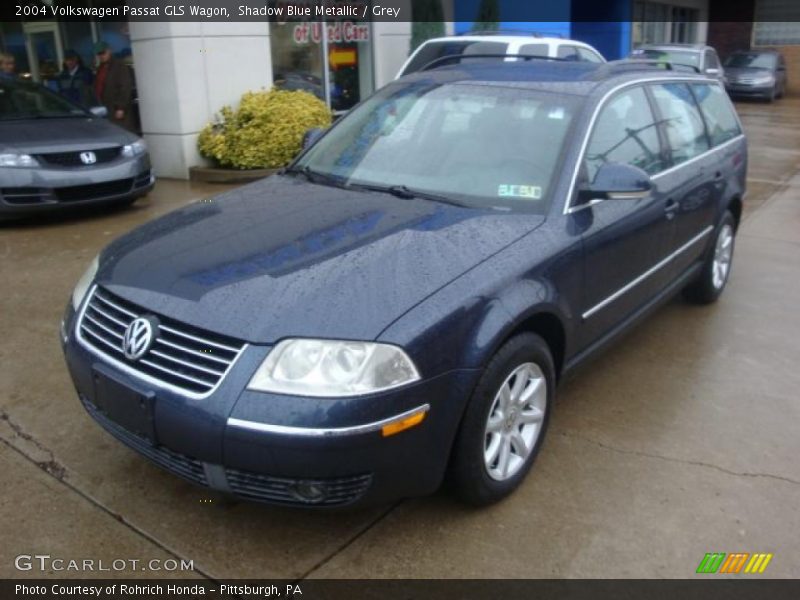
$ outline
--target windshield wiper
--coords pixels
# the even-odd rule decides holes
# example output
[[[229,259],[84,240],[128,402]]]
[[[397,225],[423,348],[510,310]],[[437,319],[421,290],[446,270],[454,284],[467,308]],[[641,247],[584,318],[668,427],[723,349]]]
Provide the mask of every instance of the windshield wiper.
[[[405,185],[396,185],[384,186],[372,184],[352,183],[350,185],[354,187],[382,193],[387,193],[402,199],[411,199],[418,198],[451,205],[455,206],[464,207],[469,206],[464,203],[447,196],[421,190],[412,189]]]
[[[348,187],[343,179],[334,175],[317,171],[312,169],[307,165],[303,167],[294,167],[285,169],[283,173],[290,174],[301,174],[310,182],[344,188]]]

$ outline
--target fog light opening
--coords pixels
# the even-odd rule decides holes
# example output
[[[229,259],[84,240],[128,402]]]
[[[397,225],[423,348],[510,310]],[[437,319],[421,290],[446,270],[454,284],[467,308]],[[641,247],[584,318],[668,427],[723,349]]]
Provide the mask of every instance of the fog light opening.
[[[306,481],[301,481],[292,485],[290,489],[293,496],[298,500],[305,503],[314,504],[321,502],[328,496],[328,490],[326,485],[318,482]]]

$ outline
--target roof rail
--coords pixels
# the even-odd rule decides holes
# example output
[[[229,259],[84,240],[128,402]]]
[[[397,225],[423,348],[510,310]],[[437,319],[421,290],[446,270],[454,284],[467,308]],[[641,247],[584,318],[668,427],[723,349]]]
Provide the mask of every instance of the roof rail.
[[[479,53],[474,54],[455,54],[443,56],[435,59],[423,66],[419,71],[424,71],[437,68],[449,62],[463,59],[484,58],[494,58],[503,59],[510,58],[521,59],[525,61],[532,60],[539,60],[563,62],[574,62],[562,58],[533,55],[490,53],[485,54]]]
[[[620,67],[645,68],[649,67],[654,68],[658,68],[672,71],[677,70],[685,70],[697,73],[700,73],[700,69],[694,66],[677,63],[673,63],[668,61],[657,59],[632,59],[628,58],[606,62],[606,66],[611,67]]]
[[[519,29],[498,29],[494,30],[477,30],[461,32],[456,34],[458,36],[463,36],[476,35],[487,36],[516,35],[523,35],[538,38],[547,37],[560,38],[564,38],[563,34],[552,32],[542,32]]]

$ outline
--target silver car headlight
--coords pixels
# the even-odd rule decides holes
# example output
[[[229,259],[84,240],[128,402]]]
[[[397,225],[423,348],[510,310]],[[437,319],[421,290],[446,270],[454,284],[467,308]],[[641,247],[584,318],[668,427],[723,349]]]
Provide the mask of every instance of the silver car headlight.
[[[28,154],[2,153],[0,156],[0,167],[19,167],[23,168],[38,167],[39,165],[38,161],[32,156]]]
[[[774,84],[775,80],[774,76],[767,75],[765,76],[761,76],[753,79],[752,82],[755,85],[769,85]]]
[[[145,140],[140,139],[132,143],[123,146],[122,151],[122,156],[130,158],[144,154],[147,150],[147,146]]]
[[[74,310],[77,311],[94,279],[98,268],[98,257],[96,256],[92,261],[87,269],[78,281],[73,291],[72,298],[72,305]]]
[[[304,339],[288,339],[280,342],[271,350],[248,384],[248,389],[267,392],[318,397],[339,397],[361,395],[382,391],[418,381],[420,376],[413,362],[401,348],[392,345],[366,342]]]

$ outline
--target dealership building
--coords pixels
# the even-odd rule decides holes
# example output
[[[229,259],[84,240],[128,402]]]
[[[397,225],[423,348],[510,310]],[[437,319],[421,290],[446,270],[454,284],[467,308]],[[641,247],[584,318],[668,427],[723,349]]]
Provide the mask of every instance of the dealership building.
[[[204,163],[196,148],[198,133],[224,105],[235,104],[245,91],[279,87],[306,90],[325,100],[334,111],[345,111],[379,87],[392,80],[409,54],[413,24],[408,22],[382,22],[362,23],[344,20],[326,22],[166,22],[126,21],[62,22],[39,19],[29,21],[0,23],[0,50],[14,54],[19,72],[46,84],[57,75],[66,49],[75,49],[89,66],[93,63],[92,46],[98,39],[108,42],[116,55],[128,61],[135,71],[140,129],[148,141],[156,175],[187,179],[190,167]],[[731,51],[753,47],[777,47],[785,53],[789,67],[790,92],[797,92],[800,81],[800,3],[795,0],[607,0],[572,0],[553,4],[544,21],[534,23],[524,19],[520,1],[498,0],[501,28],[569,37],[590,43],[610,59],[625,57],[636,44],[661,42],[710,43],[724,56]],[[480,0],[442,0],[446,33],[469,32],[477,16]],[[719,15],[730,15],[733,5],[738,20],[722,21]]]

